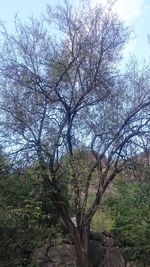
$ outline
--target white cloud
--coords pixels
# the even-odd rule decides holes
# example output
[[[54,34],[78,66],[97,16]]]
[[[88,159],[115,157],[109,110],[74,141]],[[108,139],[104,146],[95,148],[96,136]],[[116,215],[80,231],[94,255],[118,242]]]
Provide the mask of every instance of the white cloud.
[[[116,12],[117,12],[122,19],[128,22],[132,22],[133,21],[140,16],[141,10],[144,3],[144,0],[117,0],[114,7],[115,11]],[[107,0],[91,0],[91,1],[93,4],[98,3],[104,4],[104,5],[109,1]]]
[[[143,3],[144,5],[144,0],[118,0],[115,5],[115,9],[118,14],[119,14],[122,19],[128,21],[126,22],[131,22],[138,18],[140,15],[142,9]]]
[[[116,0],[116,2],[114,6],[114,10],[120,17],[122,19],[125,21],[126,21],[127,25],[135,25],[137,19],[139,19],[141,15],[145,0]],[[134,53],[137,43],[137,38],[133,39],[131,39],[127,45],[123,53],[126,58],[131,54]],[[91,0],[91,1],[93,4],[100,3],[104,5],[106,5],[106,3],[110,0]]]

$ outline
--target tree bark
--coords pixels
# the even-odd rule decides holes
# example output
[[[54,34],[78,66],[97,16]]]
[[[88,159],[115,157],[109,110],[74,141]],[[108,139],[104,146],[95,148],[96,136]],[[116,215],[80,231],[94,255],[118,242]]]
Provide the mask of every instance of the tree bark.
[[[75,247],[76,252],[79,266],[82,267],[92,267],[92,264],[89,258],[89,239],[90,223],[88,221],[84,221],[82,225],[81,231],[79,231],[75,226],[75,231],[72,231],[72,229],[69,229],[70,231],[71,238],[73,243]]]
[[[89,258],[89,233],[90,225],[88,222],[84,223],[83,224],[82,230],[80,234],[80,232],[77,228],[72,221],[63,204],[61,201],[56,201],[55,203],[57,208],[59,209],[59,213],[67,228],[68,232],[69,232],[72,243],[74,244],[78,262],[79,267],[92,267],[92,264]]]
[[[89,258],[89,231],[90,225],[83,225],[82,233],[80,235],[80,232],[70,219],[69,219],[67,214],[61,214],[63,215],[62,218],[66,225],[67,225],[68,231],[70,235],[72,243],[74,244],[77,257],[79,267],[92,267],[92,264]]]

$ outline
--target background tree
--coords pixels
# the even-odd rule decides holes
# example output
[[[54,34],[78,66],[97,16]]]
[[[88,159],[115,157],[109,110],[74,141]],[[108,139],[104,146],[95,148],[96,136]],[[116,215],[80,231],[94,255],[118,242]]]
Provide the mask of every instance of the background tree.
[[[136,154],[142,136],[146,141],[149,131],[149,123],[150,119],[149,112],[150,99],[148,94],[144,93],[143,97],[135,99],[130,91],[132,80],[128,72],[123,76],[118,72],[117,65],[120,58],[120,52],[128,40],[129,31],[113,12],[111,3],[107,7],[97,6],[93,7],[83,1],[78,7],[73,7],[68,3],[53,9],[48,5],[46,15],[42,20],[32,19],[23,25],[17,17],[15,21],[16,31],[14,35],[8,33],[3,25],[1,33],[2,41],[0,54],[1,90],[2,95],[1,104],[3,126],[1,128],[3,138],[7,146],[7,152],[17,165],[31,165],[36,159],[39,163],[41,176],[43,182],[43,186],[58,212],[66,227],[75,246],[79,263],[83,267],[92,266],[88,256],[90,223],[101,201],[103,195],[109,184],[124,167],[124,162],[129,159],[132,145]],[[62,183],[66,168],[62,160],[67,154],[67,172],[64,181],[71,181],[77,228],[73,222],[67,208]],[[91,206],[87,208],[89,189],[96,173],[97,177],[94,190],[95,197]],[[91,163],[84,166],[80,174],[78,166],[82,166],[82,159],[88,155]],[[85,181],[81,184],[81,178]],[[86,153],[82,153],[83,149]]]

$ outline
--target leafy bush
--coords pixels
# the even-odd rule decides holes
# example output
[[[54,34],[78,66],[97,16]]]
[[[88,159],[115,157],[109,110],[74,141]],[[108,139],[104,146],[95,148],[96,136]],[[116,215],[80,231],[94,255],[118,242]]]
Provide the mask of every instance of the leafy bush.
[[[41,183],[35,170],[29,170],[17,173],[11,173],[7,174],[7,177],[3,175],[0,176],[0,267],[13,266],[11,267],[20,266],[29,266],[30,259],[30,255],[35,245],[40,244],[42,237],[43,229],[52,224],[56,220],[54,219],[56,212],[50,212],[47,215],[43,210],[43,204],[41,200]],[[52,203],[49,204],[52,206]]]
[[[148,262],[149,261],[150,245],[150,185],[137,183],[136,182],[132,183],[127,182],[123,181],[118,181],[116,185],[117,190],[115,194],[107,198],[106,203],[111,213],[114,218],[114,223],[113,230],[115,234],[124,244],[124,245],[128,247],[128,258],[134,260],[132,259],[137,259]]]
[[[104,205],[102,210],[102,208],[98,209],[93,218],[91,224],[91,230],[98,231],[111,231],[113,226],[113,220],[111,215],[107,211],[105,208],[105,206]],[[90,208],[90,207],[93,202],[95,197],[95,193],[91,192],[89,192],[88,198],[87,209]]]
[[[113,220],[110,214],[109,214],[105,211],[97,211],[92,220],[91,226],[91,230],[92,229],[96,231],[106,231],[110,232],[113,228],[114,221]]]

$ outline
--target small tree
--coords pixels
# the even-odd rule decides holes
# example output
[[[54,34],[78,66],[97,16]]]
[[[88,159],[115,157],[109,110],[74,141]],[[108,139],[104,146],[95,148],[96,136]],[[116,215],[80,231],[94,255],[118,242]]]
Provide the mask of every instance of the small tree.
[[[117,70],[117,65],[120,58],[120,52],[128,40],[129,31],[113,12],[111,4],[105,8],[101,6],[91,7],[89,3],[81,2],[80,7],[73,7],[68,3],[53,9],[47,5],[47,15],[41,20],[31,19],[28,24],[23,24],[16,17],[16,34],[11,36],[3,26],[2,35],[4,40],[0,57],[1,86],[2,94],[1,106],[3,125],[3,137],[8,145],[7,151],[15,160],[16,164],[32,164],[33,160],[38,160],[45,189],[46,189],[67,229],[74,244],[80,266],[85,267],[90,267],[91,263],[88,256],[90,223],[101,201],[103,195],[109,184],[123,168],[125,159],[129,159],[132,145],[136,153],[142,135],[146,139],[149,128],[149,96],[145,93],[135,101],[133,93],[130,89],[132,78],[127,72],[123,77]],[[62,189],[65,181],[67,186],[70,180],[77,226],[71,221],[71,215],[66,207],[65,197]],[[87,208],[89,190],[96,174],[94,193],[95,197],[91,206]],[[65,172],[66,166],[62,159],[67,155],[67,167],[69,171]],[[84,163],[87,158],[87,167]]]

